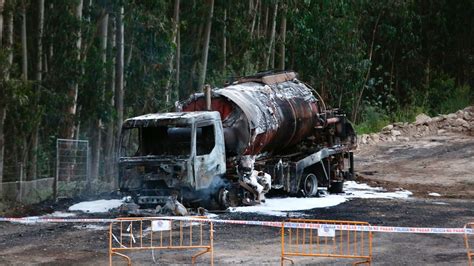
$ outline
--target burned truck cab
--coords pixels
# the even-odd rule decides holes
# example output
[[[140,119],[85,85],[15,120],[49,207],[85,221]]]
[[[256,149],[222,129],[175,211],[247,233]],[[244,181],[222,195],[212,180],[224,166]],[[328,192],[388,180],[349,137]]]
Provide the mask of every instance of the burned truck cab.
[[[217,185],[226,171],[226,163],[224,137],[221,119],[218,112],[201,111],[203,112],[181,112],[150,114],[127,119],[122,126],[121,143],[119,161],[119,187],[121,192],[132,197],[135,203],[147,207],[163,205],[170,196],[175,196],[182,202],[195,202],[200,205],[203,200],[209,199],[213,191],[209,190]]]

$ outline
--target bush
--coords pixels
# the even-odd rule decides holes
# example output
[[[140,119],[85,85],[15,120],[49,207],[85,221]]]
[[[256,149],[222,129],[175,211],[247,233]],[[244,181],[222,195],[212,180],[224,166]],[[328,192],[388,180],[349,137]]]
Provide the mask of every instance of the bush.
[[[362,122],[356,125],[356,130],[358,134],[365,134],[379,131],[390,122],[389,117],[384,110],[376,106],[366,106],[362,114]]]

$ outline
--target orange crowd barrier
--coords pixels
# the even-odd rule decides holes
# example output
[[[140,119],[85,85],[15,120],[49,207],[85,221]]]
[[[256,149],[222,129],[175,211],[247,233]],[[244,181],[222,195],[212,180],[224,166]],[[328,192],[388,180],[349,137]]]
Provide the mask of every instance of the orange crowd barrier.
[[[282,224],[281,235],[281,265],[284,265],[284,261],[287,260],[294,264],[294,261],[288,257],[323,257],[342,258],[362,260],[354,263],[354,265],[362,264],[366,264],[370,265],[372,261],[372,232],[367,232],[352,230],[339,230],[334,227],[337,225],[358,226],[370,226],[370,224],[363,222],[346,221],[324,220],[291,219]],[[284,227],[289,223],[296,223],[316,225],[311,228],[294,228]],[[322,226],[319,228],[314,228],[318,225]]]
[[[473,266],[473,262],[474,252],[472,245],[472,244],[474,241],[474,234],[468,234],[467,230],[466,232],[465,230],[464,237],[466,247],[469,265],[469,266]],[[474,221],[473,223],[469,223],[464,226],[464,229],[470,229],[474,230]]]
[[[210,264],[213,265],[214,256],[213,251],[213,223],[201,221],[168,220],[157,218],[134,218],[120,218],[110,224],[109,231],[109,265],[113,265],[113,255],[117,255],[127,260],[128,266],[133,262],[127,254],[133,251],[158,250],[200,250],[192,256],[192,264],[194,265],[196,258],[206,253],[210,253]],[[207,218],[205,217],[191,217],[194,218]]]

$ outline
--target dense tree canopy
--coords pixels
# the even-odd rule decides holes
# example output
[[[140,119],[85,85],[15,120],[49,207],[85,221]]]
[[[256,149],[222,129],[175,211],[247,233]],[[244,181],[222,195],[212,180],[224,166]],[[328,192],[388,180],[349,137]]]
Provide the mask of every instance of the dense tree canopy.
[[[172,109],[175,101],[183,99],[193,92],[200,91],[203,82],[218,88],[228,79],[270,69],[295,70],[324,97],[329,105],[344,109],[361,130],[370,130],[387,120],[408,119],[417,112],[438,113],[448,112],[472,103],[474,79],[474,3],[470,0],[449,1],[445,0],[334,1],[320,0],[256,0],[234,1],[125,0],[119,1],[97,0],[0,0],[0,181],[17,180],[20,164],[28,168],[27,179],[53,175],[55,151],[54,147],[56,138],[90,139],[92,152],[92,175],[112,175],[106,170],[112,167],[119,126],[123,118],[150,112],[158,112]]]

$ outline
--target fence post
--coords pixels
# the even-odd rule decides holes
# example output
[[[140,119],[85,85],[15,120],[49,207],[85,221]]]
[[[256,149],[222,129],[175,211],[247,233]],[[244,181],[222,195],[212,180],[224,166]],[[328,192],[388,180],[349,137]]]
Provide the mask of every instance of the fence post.
[[[19,164],[19,183],[18,200],[20,202],[22,202],[22,196],[23,188],[22,190],[24,178],[23,177],[24,173],[24,169],[23,164],[21,161]]]
[[[53,197],[55,202],[59,201],[58,200],[58,187],[59,169],[60,168],[59,161],[59,156],[60,158],[59,151],[59,139],[57,139],[56,142],[56,174],[54,178],[53,185]]]

